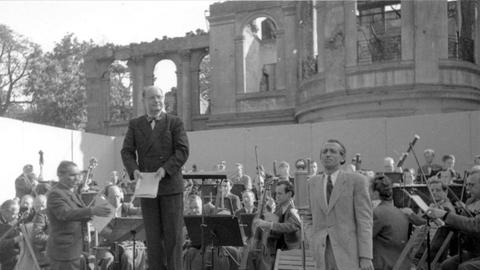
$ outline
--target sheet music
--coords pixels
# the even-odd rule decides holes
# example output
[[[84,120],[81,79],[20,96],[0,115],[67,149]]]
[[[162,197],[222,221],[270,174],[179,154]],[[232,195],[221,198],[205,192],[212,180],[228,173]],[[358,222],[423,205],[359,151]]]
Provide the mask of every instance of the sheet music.
[[[141,173],[142,177],[142,178],[137,180],[137,183],[135,189],[135,194],[134,192],[135,197],[146,198],[155,198],[157,195],[158,188],[160,180],[156,173],[152,172],[154,173]]]
[[[111,211],[109,215],[107,217],[93,216],[92,221],[92,225],[95,229],[97,232],[101,232],[110,222],[114,217],[116,211],[115,207],[110,204],[103,196],[98,196],[93,203],[93,206],[100,206],[100,205],[109,207]]]

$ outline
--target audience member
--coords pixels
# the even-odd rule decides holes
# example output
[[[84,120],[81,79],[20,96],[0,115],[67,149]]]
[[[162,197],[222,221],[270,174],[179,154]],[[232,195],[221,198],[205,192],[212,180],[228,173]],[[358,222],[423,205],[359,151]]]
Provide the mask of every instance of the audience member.
[[[38,183],[37,179],[33,171],[33,166],[30,164],[28,164],[23,167],[23,173],[15,180],[16,196],[17,198],[21,198],[25,195],[30,194],[30,195],[34,195],[34,193],[35,187]]]

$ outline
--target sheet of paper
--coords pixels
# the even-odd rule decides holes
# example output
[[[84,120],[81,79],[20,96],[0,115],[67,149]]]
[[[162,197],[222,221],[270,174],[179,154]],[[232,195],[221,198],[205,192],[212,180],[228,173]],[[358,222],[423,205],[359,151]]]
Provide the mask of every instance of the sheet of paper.
[[[142,178],[138,180],[136,186],[134,195],[136,196],[134,197],[147,198],[155,198],[157,195],[158,188],[160,180],[156,173],[152,172],[154,173],[141,173],[142,177]]]
[[[97,206],[101,206],[101,205],[109,207],[111,211],[111,213],[106,217],[93,216],[92,221],[92,225],[95,229],[97,232],[101,232],[110,222],[114,217],[116,209],[102,196],[97,196],[94,202],[93,203],[93,207]]]

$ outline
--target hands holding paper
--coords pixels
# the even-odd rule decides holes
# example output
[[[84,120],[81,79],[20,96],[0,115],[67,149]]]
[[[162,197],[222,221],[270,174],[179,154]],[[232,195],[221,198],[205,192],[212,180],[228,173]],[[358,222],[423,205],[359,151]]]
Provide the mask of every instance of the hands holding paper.
[[[162,167],[161,167],[156,171],[156,175],[161,181],[164,178],[166,173],[164,168]],[[137,181],[138,179],[142,179],[142,175],[140,171],[139,170],[135,170],[134,173],[134,181]]]
[[[92,213],[94,216],[107,217],[112,212],[110,207],[106,205],[100,205],[92,207]]]

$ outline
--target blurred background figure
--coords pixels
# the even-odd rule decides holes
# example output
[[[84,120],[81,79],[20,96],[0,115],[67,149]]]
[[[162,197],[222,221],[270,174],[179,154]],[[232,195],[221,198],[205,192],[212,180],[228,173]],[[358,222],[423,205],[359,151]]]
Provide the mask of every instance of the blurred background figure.
[[[27,194],[34,195],[34,191],[36,186],[38,183],[37,178],[34,172],[33,171],[33,165],[29,164],[28,164],[23,167],[23,172],[15,181],[16,196],[17,198],[21,198],[25,195]]]

